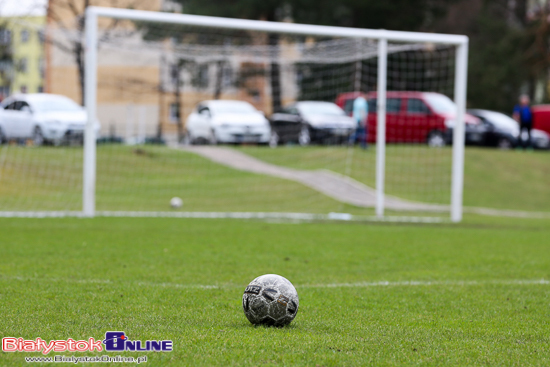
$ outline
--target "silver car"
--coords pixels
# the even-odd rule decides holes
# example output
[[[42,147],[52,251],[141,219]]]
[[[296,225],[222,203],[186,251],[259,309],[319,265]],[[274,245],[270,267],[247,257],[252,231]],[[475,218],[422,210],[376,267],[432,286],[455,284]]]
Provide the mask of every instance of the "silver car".
[[[32,139],[35,145],[42,145],[46,143],[60,144],[67,140],[82,140],[87,119],[87,115],[84,108],[65,96],[42,93],[35,94],[16,94],[4,100],[0,105],[0,143],[13,139]],[[96,134],[99,132],[100,125],[96,120],[95,125]]]

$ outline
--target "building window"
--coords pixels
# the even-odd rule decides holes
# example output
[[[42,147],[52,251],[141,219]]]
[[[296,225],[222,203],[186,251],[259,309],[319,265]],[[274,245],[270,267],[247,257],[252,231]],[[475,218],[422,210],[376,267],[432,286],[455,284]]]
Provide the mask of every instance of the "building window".
[[[7,29],[3,28],[5,29],[0,29],[0,44],[3,45],[7,45],[11,44],[11,31]]]
[[[45,74],[45,60],[43,58],[39,58],[38,61],[38,66],[39,74],[41,78],[44,78]]]
[[[21,58],[19,61],[19,72],[24,73],[26,73],[28,69],[28,62],[27,58]]]
[[[39,93],[43,93],[44,91],[44,90],[43,86],[38,86],[37,91]]]
[[[179,120],[179,104],[177,103],[172,103],[170,104],[169,113],[169,121],[172,123],[177,123]]]
[[[0,86],[0,103],[5,98],[11,94],[9,86]]]
[[[43,44],[45,43],[45,35],[44,31],[39,31],[37,32],[38,38],[40,43]]]
[[[29,40],[30,33],[29,32],[27,29],[23,29],[21,32],[21,42],[24,43],[28,42]]]
[[[209,65],[205,64],[199,66],[198,71],[197,79],[196,83],[199,88],[207,88],[209,84]]]
[[[224,88],[231,87],[233,84],[233,69],[228,65],[224,65],[222,69],[222,85]]]
[[[20,92],[23,93],[27,93],[27,87],[26,85],[22,85],[20,88]]]
[[[170,75],[171,83],[177,88],[179,83],[181,83],[181,79],[180,70],[177,64],[171,64],[170,67]]]
[[[181,13],[183,8],[181,4],[175,1],[169,0],[163,0],[161,3],[161,10],[167,12],[177,13]]]

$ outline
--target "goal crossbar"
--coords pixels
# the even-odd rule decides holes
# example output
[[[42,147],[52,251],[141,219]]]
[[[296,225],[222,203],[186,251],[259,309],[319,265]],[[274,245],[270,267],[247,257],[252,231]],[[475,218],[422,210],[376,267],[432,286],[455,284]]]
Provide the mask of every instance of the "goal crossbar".
[[[387,67],[387,41],[395,42],[444,44],[456,46],[454,99],[457,109],[453,138],[453,151],[451,199],[451,221],[460,222],[462,218],[463,179],[465,127],[464,122],[466,103],[468,47],[468,36],[428,33],[365,29],[250,20],[136,10],[89,6],[86,10],[86,38],[85,103],[88,119],[85,132],[84,145],[83,194],[83,215],[89,217],[95,216],[96,156],[96,133],[94,127],[97,114],[97,79],[98,17],[105,17],[124,20],[143,21],[225,29],[235,29],[270,33],[317,36],[326,36],[361,39],[378,39],[378,64],[377,127],[376,188],[377,194],[376,213],[381,219],[384,215],[385,140]]]
[[[355,38],[385,39],[389,41],[400,42],[421,42],[460,45],[468,42],[468,36],[430,33],[395,31],[381,29],[377,30],[346,27],[326,26],[291,23],[275,22],[194,15],[169,13],[127,9],[90,6],[87,10],[87,16],[96,17],[107,17],[115,19],[125,19],[137,21],[144,21],[216,28],[245,30],[284,34],[328,36]]]

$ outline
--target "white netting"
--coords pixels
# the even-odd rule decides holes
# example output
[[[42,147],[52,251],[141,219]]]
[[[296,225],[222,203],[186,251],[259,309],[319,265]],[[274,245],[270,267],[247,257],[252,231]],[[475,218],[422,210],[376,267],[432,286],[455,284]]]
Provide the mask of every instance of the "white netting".
[[[168,211],[171,197],[181,197],[185,203],[180,210],[203,212],[275,212],[371,214],[375,201],[375,150],[371,147],[365,150],[351,141],[350,133],[319,139],[304,147],[291,139],[274,149],[265,144],[194,146],[179,144],[187,133],[186,122],[200,102],[217,99],[247,101],[269,118],[299,101],[337,101],[348,113],[357,94],[346,97],[345,93],[362,92],[369,101],[369,145],[373,143],[378,62],[378,42],[374,39],[356,39],[278,35],[246,31],[232,31],[141,22],[101,20],[98,55],[98,115],[101,125],[97,156],[97,209],[101,211]],[[451,148],[431,148],[426,145],[427,135],[419,138],[407,109],[408,95],[395,97],[388,93],[388,109],[398,100],[404,111],[392,119],[388,110],[388,136],[386,178],[387,208],[392,210],[443,212],[450,201]],[[1,210],[79,210],[81,203],[82,149],[78,146],[43,147],[23,146],[21,141],[2,146],[0,154],[0,182],[5,183],[0,194]],[[453,96],[455,47],[420,43],[389,43],[388,48],[388,91],[415,92],[433,92]],[[80,74],[69,46],[80,43],[83,36],[75,31],[48,29],[51,41],[50,92],[67,95],[77,101],[81,100]],[[302,124],[308,123],[302,115]]]

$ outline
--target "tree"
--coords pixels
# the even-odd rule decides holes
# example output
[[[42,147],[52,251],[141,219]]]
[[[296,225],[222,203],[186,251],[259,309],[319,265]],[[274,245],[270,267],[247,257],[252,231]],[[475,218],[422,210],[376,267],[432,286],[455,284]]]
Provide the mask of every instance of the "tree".
[[[290,2],[292,6],[292,15],[295,21],[302,23],[377,29],[384,29],[414,31],[430,30],[437,20],[446,14],[449,5],[457,0],[397,0],[387,1],[343,0],[339,1],[327,0],[295,0]],[[312,9],[322,9],[322,11],[312,11]]]
[[[184,85],[184,80],[182,77],[182,72],[187,71],[193,75],[198,75],[199,73],[197,71],[199,66],[193,61],[190,61],[180,58],[171,66],[170,73],[171,79],[174,86],[174,92],[176,111],[177,124],[178,136],[178,140],[182,140],[184,136],[183,107],[181,95]]]
[[[468,98],[470,106],[497,110],[509,113],[516,102],[520,90],[530,78],[530,71],[526,64],[525,52],[528,43],[525,31],[517,26],[513,26],[502,16],[501,9],[495,8],[494,5],[485,4],[480,13],[472,24],[469,34],[471,39],[469,63]]]
[[[183,107],[182,96],[183,89],[185,85],[185,79],[184,74],[190,75],[190,84],[199,89],[208,86],[202,78],[209,64],[200,64],[193,60],[177,55],[169,60],[163,54],[161,58],[159,94],[163,97],[167,90],[172,90],[174,101],[176,122],[178,134],[178,140],[181,141],[184,137]],[[176,43],[184,42],[198,44],[202,44],[209,35],[209,31],[206,30],[200,34],[196,34],[190,35],[185,32],[186,28],[180,25],[138,21],[134,23],[136,27],[142,34],[143,39],[147,41],[161,41],[170,39]],[[215,62],[217,70],[216,74],[214,99],[220,99],[222,91],[223,71],[227,64],[224,59]],[[162,134],[162,126],[160,118],[156,136],[160,139]],[[163,80],[166,74],[169,76],[170,82],[165,84]],[[178,38],[173,35],[183,35],[182,38]],[[172,88],[168,88],[167,84],[171,84]],[[162,72],[165,68],[168,72],[166,73]]]
[[[47,16],[50,22],[54,25],[66,36],[64,40],[58,39],[55,37],[49,37],[45,40],[63,51],[71,55],[77,67],[78,75],[79,88],[81,92],[81,104],[84,105],[85,97],[85,57],[84,36],[86,24],[85,23],[85,11],[87,7],[94,5],[101,5],[105,6],[105,3],[97,0],[56,0],[49,3]],[[103,32],[103,38],[110,38],[114,30],[119,23],[119,20],[113,19]],[[136,0],[128,4],[128,8],[137,8],[147,0]],[[116,0],[110,0],[110,6],[117,7],[119,2]],[[68,18],[63,16],[64,11],[72,15]]]
[[[470,62],[469,83],[469,101],[472,106],[481,106],[485,108],[509,112],[517,100],[518,93],[528,76],[528,70],[524,68],[524,59],[522,53],[518,52],[524,38],[522,33],[510,29],[494,18],[482,15],[477,26],[482,34],[472,39]]]
[[[262,19],[270,21],[278,21],[282,19],[289,4],[288,2],[277,0],[266,0],[262,1],[252,0],[178,0],[183,6],[186,13],[237,18],[258,19]],[[273,111],[280,109],[281,104],[280,66],[276,61],[270,64],[269,72],[272,95],[272,105]],[[277,48],[280,38],[278,34],[268,34],[268,44]],[[218,68],[218,73],[221,73],[221,64]]]
[[[261,19],[271,21],[280,21],[286,19],[291,19],[296,22],[302,23],[371,28],[380,28],[414,30],[418,30],[429,26],[431,21],[445,13],[447,4],[455,0],[402,0],[382,1],[346,0],[335,1],[330,0],[176,0],[182,4],[185,12],[194,14],[253,19]],[[270,82],[272,93],[272,106],[274,111],[280,108],[281,104],[280,65],[276,62],[272,62],[269,69]],[[275,47],[279,44],[280,36],[276,34],[268,34],[268,44]],[[303,65],[303,69],[314,74],[324,72],[322,67]]]
[[[520,92],[527,92],[533,97],[536,80],[545,74],[544,70],[548,68],[545,59],[548,35],[544,35],[545,29],[544,24],[547,18],[540,13],[540,9],[528,7],[528,0],[516,0],[512,2],[505,0],[462,0],[452,5],[448,17],[435,25],[434,31],[446,33],[465,34],[470,38],[468,94],[468,104],[472,107],[493,109],[509,113]]]
[[[542,89],[543,101],[549,101],[549,96],[548,89],[550,81],[550,46],[549,42],[550,38],[550,1],[540,1],[538,8],[534,8],[529,16],[526,15],[526,20],[523,25],[525,30],[526,47],[525,56],[525,63],[529,72],[528,77],[529,79],[528,88],[529,93],[533,99],[535,93],[535,85],[539,82],[546,84],[546,88]]]

